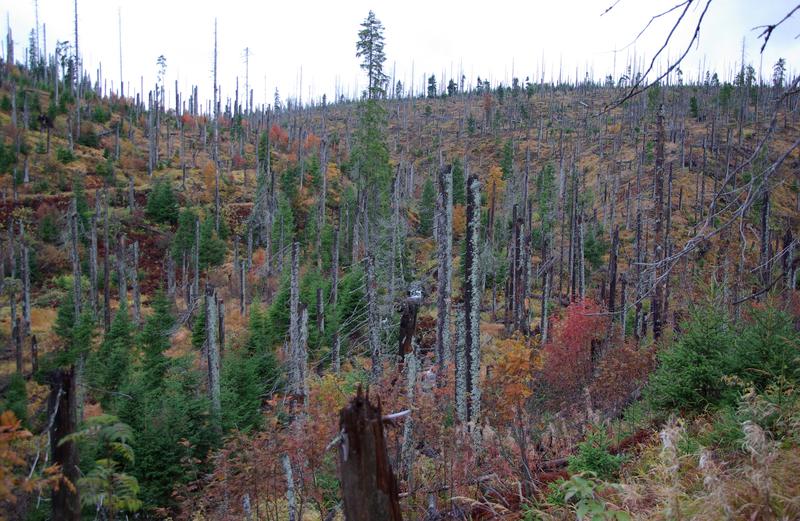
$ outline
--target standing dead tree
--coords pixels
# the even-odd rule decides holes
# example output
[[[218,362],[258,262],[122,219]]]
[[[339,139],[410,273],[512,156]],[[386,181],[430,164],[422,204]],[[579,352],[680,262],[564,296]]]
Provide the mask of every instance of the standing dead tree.
[[[452,276],[452,251],[453,201],[453,185],[452,166],[448,165],[440,168],[438,176],[439,196],[438,237],[438,271],[437,276],[438,290],[437,309],[438,307],[437,322],[436,360],[441,370],[449,357],[450,349],[450,327]],[[404,356],[405,352],[399,355]]]
[[[344,516],[349,521],[372,521],[376,520],[395,521],[403,520],[399,503],[399,491],[397,481],[390,464],[383,429],[384,420],[382,416],[380,401],[376,404],[370,403],[368,393],[365,397],[360,386],[356,395],[345,408],[340,411],[340,425],[341,439],[338,461]]]

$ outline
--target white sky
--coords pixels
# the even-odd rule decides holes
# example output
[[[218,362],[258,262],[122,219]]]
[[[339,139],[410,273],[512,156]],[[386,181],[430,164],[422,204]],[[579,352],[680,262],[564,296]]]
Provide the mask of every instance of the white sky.
[[[168,100],[174,100],[174,82],[176,78],[187,100],[191,83],[199,85],[200,99],[211,98],[214,17],[218,18],[219,76],[223,98],[233,97],[237,75],[240,79],[240,96],[244,96],[244,47],[251,48],[250,81],[256,103],[271,102],[277,86],[283,100],[301,93],[304,100],[327,93],[329,100],[337,91],[351,96],[367,83],[354,52],[357,30],[371,8],[385,27],[386,72],[408,85],[413,77],[418,92],[425,76],[434,73],[439,81],[465,73],[469,85],[479,76],[508,84],[512,76],[539,78],[544,64],[545,80],[557,79],[560,62],[565,78],[583,77],[586,70],[599,79],[614,69],[614,49],[620,49],[616,56],[615,78],[633,56],[650,58],[663,41],[676,13],[653,24],[634,46],[624,49],[652,16],[674,5],[678,0],[622,0],[609,14],[599,16],[614,0],[495,1],[482,3],[410,0],[385,2],[310,0],[294,2],[147,0],[79,0],[79,42],[85,68],[94,75],[101,61],[104,79],[119,85],[118,8],[122,14],[122,51],[126,90],[140,91],[140,75],[144,78],[145,92],[155,84],[157,56],[166,56]],[[757,68],[763,63],[763,76],[769,78],[777,57],[786,57],[790,71],[797,72],[800,58],[800,11],[775,31],[762,58],[753,26],[777,22],[796,4],[796,0],[712,0],[700,34],[699,46],[688,55],[682,68],[686,77],[696,77],[702,61],[724,79],[740,62],[742,39],[746,40],[745,60]],[[39,0],[39,23],[47,26],[47,51],[52,54],[56,40],[73,40],[73,0]],[[22,60],[30,31],[35,25],[34,0],[0,0],[0,13],[6,12],[14,35],[17,60]],[[673,58],[684,48],[705,0],[696,0],[688,15],[685,31],[677,36],[668,54]],[[5,56],[5,37],[1,38]]]

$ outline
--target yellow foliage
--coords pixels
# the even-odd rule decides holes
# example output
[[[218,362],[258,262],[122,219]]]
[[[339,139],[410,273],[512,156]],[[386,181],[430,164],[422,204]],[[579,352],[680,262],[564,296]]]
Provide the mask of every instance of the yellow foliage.
[[[502,178],[502,170],[499,166],[495,165],[490,168],[486,186],[487,194],[488,196],[487,201],[491,201],[494,196],[497,205],[500,201],[500,197],[505,187],[505,182]]]
[[[205,193],[207,201],[210,201],[215,188],[216,174],[216,169],[213,161],[209,161],[205,163],[202,169],[202,176],[203,184],[205,188]]]
[[[488,387],[497,399],[496,408],[503,408],[504,405],[513,407],[521,404],[532,395],[531,385],[533,378],[533,370],[542,366],[539,357],[534,357],[531,350],[526,343],[524,337],[517,334],[510,338],[495,340],[488,356],[491,368],[488,379]]]

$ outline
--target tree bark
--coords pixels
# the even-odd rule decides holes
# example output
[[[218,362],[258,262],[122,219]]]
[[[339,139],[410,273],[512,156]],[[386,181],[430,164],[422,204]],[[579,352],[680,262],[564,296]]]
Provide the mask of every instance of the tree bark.
[[[50,393],[48,399],[48,417],[53,419],[49,431],[52,463],[60,465],[64,477],[72,483],[73,488],[63,484],[52,491],[51,519],[55,521],[79,521],[81,517],[80,500],[76,486],[79,477],[77,444],[73,441],[61,442],[63,438],[75,431],[77,420],[76,379],[74,373],[74,366],[67,369],[57,369],[49,375]]]
[[[206,348],[208,371],[208,391],[212,412],[216,422],[219,422],[221,411],[220,382],[219,330],[219,320],[216,291],[214,287],[210,284],[206,286],[205,296],[206,330]]]
[[[375,279],[374,258],[371,252],[366,257],[366,289],[368,313],[368,339],[371,356],[372,366],[372,382],[376,381],[381,377],[383,369],[382,364],[382,353],[379,335],[379,321],[377,305],[377,283]]]
[[[480,304],[481,300],[479,270],[480,230],[480,182],[474,173],[468,180],[468,197],[466,213],[467,224],[464,293],[463,297],[465,313],[464,328],[464,342],[466,381],[466,423],[472,422],[476,423],[480,413],[480,369],[481,359],[480,336]]]
[[[451,297],[452,287],[452,247],[453,207],[452,166],[448,165],[440,168],[438,173],[439,197],[442,204],[439,212],[438,255],[438,261],[437,282],[438,286],[437,313],[437,339],[436,348],[437,362],[440,371],[443,371],[451,350],[450,331]],[[401,358],[405,355],[406,351],[404,350],[399,353]],[[414,321],[416,324],[416,310],[414,310]]]
[[[402,516],[399,501],[398,484],[390,464],[383,429],[383,422],[380,401],[375,405],[371,404],[368,395],[364,397],[360,386],[357,394],[346,407],[340,411],[340,430],[343,434],[338,460],[344,514],[347,521],[402,521]]]

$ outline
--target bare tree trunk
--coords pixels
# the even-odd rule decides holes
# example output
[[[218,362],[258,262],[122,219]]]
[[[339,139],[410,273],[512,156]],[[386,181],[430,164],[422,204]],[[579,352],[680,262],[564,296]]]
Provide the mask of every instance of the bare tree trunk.
[[[771,277],[770,246],[770,233],[769,226],[770,204],[770,196],[769,189],[765,187],[763,191],[762,201],[761,216],[760,245],[760,261],[762,285],[765,289],[769,286]]]
[[[139,254],[139,245],[138,241],[134,241],[133,248],[133,264],[131,268],[131,282],[133,297],[133,316],[134,322],[137,326],[141,324],[141,300],[138,274]]]
[[[35,375],[38,371],[38,341],[36,335],[32,335],[31,340],[31,374]]]
[[[220,382],[220,362],[219,339],[219,316],[218,312],[216,291],[213,285],[207,284],[205,294],[206,346],[208,373],[208,393],[211,404],[211,408],[214,419],[218,427],[221,411]]]
[[[480,415],[480,372],[481,358],[480,335],[480,305],[481,299],[480,288],[479,265],[480,237],[480,182],[474,173],[468,180],[468,197],[466,213],[467,223],[464,293],[465,324],[464,339],[466,382],[466,423],[476,423]]]
[[[335,310],[338,302],[338,290],[339,268],[340,233],[340,227],[341,219],[334,229],[334,238],[332,255],[331,276],[331,304]]]
[[[304,396],[303,390],[304,385],[300,359],[302,349],[301,342],[301,315],[299,291],[299,242],[293,242],[291,256],[290,301],[290,323],[289,327],[290,343],[290,357],[289,388],[290,394],[296,397]]]
[[[363,396],[360,386],[357,395],[348,405],[340,411],[340,429],[343,433],[338,461],[344,516],[349,521],[402,521],[402,516],[398,496],[398,485],[390,464],[383,429],[383,422],[380,404],[376,405],[371,404],[368,396]]]
[[[119,304],[127,303],[127,278],[126,274],[127,270],[126,264],[126,253],[125,236],[120,234],[119,239],[117,258],[118,286],[119,294]]]
[[[104,330],[107,334],[111,326],[110,283],[110,248],[109,225],[109,203],[107,189],[104,187],[104,258],[103,262],[104,270]]]
[[[31,296],[30,269],[29,248],[25,236],[24,224],[20,220],[20,242],[22,257],[21,275],[22,277],[22,315],[23,321],[20,333],[21,337],[21,341],[24,341],[30,333],[31,321]]]
[[[135,198],[134,183],[134,179],[132,173],[128,179],[128,200],[129,210],[132,216],[135,212],[136,206]]]
[[[98,309],[98,272],[97,259],[98,255],[97,250],[97,219],[99,215],[99,199],[95,196],[96,200],[95,207],[95,212],[90,219],[90,236],[89,267],[90,289],[90,302],[93,313],[96,317]]]
[[[297,514],[297,508],[295,494],[295,487],[291,463],[288,453],[283,453],[281,457],[281,461],[285,476],[287,489],[286,492],[288,521],[298,521]]]
[[[608,298],[607,305],[608,311],[612,316],[615,312],[616,286],[617,278],[617,267],[619,247],[619,227],[618,225],[614,227],[614,231],[612,235],[612,242],[610,251],[608,268],[609,286]]]
[[[190,308],[199,297],[199,289],[200,271],[199,258],[200,236],[200,226],[199,217],[195,221],[195,235],[193,253],[193,266],[194,270],[191,297],[192,302],[186,304]]]
[[[451,296],[452,288],[452,229],[453,225],[452,184],[452,165],[440,167],[438,178],[441,206],[439,214],[438,253],[438,266],[437,277],[438,281],[437,320],[437,338],[436,349],[437,363],[440,371],[444,371],[444,367],[448,359],[451,348],[450,335]],[[405,354],[401,352],[401,357]]]
[[[368,322],[368,339],[371,356],[372,366],[372,380],[376,381],[382,376],[382,353],[379,335],[379,320],[377,306],[377,283],[375,277],[374,262],[374,258],[371,252],[366,255],[366,287]]]
[[[400,463],[402,475],[408,476],[411,470],[414,455],[413,438],[413,416],[409,415],[405,420],[402,438]],[[405,354],[404,363],[406,370],[406,393],[407,407],[414,410],[414,405],[417,374],[416,342],[412,339],[412,348]]]
[[[16,370],[19,374],[23,374],[24,369],[23,350],[23,344],[22,321],[21,317],[12,317],[11,322],[11,338],[14,346],[16,365]]]
[[[78,225],[77,202],[73,199],[72,204],[72,208],[70,216],[70,241],[71,247],[70,251],[72,264],[73,286],[73,300],[75,321],[77,321],[81,313],[81,299],[82,295],[81,284],[81,277],[82,279],[78,243]]]
[[[660,263],[663,259],[664,247],[663,229],[664,211],[664,157],[665,151],[664,110],[663,103],[659,108],[657,118],[657,138],[655,164],[655,203],[653,253],[655,287],[651,303],[653,335],[654,340],[659,340],[663,327],[663,319],[661,313],[664,291],[664,283],[659,279],[661,271]]]
[[[77,425],[78,411],[76,378],[74,374],[74,366],[67,369],[57,369],[50,373],[48,380],[50,391],[48,399],[48,417],[52,419],[49,430],[52,463],[59,465],[64,477],[69,480],[72,484],[76,484],[79,477],[77,444],[73,441],[67,441],[63,439],[74,432]],[[53,489],[51,500],[51,518],[55,521],[79,521],[81,517],[80,498],[76,487],[61,486]]]

